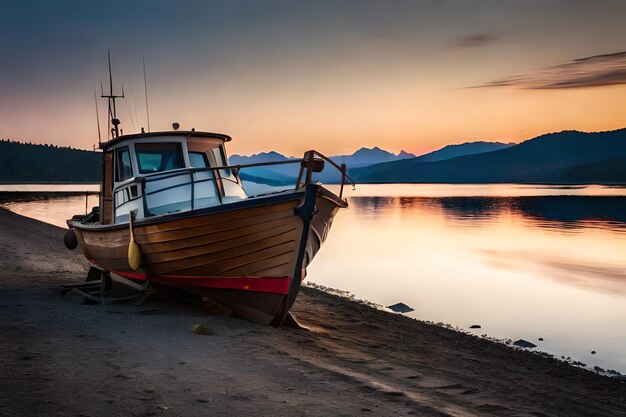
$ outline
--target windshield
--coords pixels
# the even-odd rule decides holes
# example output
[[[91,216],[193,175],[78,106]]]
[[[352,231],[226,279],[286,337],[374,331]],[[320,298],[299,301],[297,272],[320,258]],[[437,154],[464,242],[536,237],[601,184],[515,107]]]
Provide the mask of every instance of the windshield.
[[[189,152],[189,158],[191,167],[196,168],[205,168],[209,166],[206,154],[202,152]]]
[[[135,150],[137,156],[139,172],[145,174],[183,168],[185,167],[182,155],[182,151],[180,143],[136,143]]]

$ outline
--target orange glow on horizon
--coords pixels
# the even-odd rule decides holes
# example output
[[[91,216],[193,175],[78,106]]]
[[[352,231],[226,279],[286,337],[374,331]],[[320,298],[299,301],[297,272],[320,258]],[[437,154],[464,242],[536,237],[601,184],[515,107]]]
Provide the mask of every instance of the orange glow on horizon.
[[[229,133],[235,139],[229,145],[229,153],[249,154],[273,150],[288,155],[301,155],[306,149],[315,148],[328,155],[349,154],[360,148],[377,146],[395,153],[403,150],[420,155],[450,144],[479,140],[509,142],[519,142],[546,133],[563,130],[602,131],[626,127],[626,86],[560,90],[523,90],[508,88],[457,89],[423,91],[410,91],[398,85],[395,91],[390,85],[386,92],[376,95],[374,100],[368,101],[366,92],[357,97],[349,92],[328,92],[314,96],[304,93],[293,96],[282,93],[272,96],[250,92],[247,96],[238,98],[222,93],[225,99],[206,103],[202,96],[187,97],[163,96],[153,100],[152,130],[170,130],[172,121],[178,121],[183,128]],[[3,116],[13,121],[3,129],[5,138],[89,149],[97,142],[95,111],[84,97],[75,97],[67,106],[55,107],[45,99],[32,103],[27,98],[17,102],[10,108],[2,108]],[[125,104],[121,104],[122,127],[127,134],[135,131]],[[135,126],[140,127],[142,114],[134,115]],[[33,110],[43,117],[32,117]],[[102,130],[106,133],[104,122],[101,118]]]

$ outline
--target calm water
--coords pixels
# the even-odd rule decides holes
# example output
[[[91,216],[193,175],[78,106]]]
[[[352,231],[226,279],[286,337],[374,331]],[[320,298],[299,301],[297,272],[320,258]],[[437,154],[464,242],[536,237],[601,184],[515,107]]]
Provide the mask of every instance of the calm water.
[[[350,209],[339,212],[328,240],[309,269],[308,279],[320,284],[350,291],[359,297],[387,305],[403,302],[416,309],[409,316],[437,322],[444,322],[467,329],[474,323],[482,326],[476,333],[500,338],[525,339],[538,345],[540,350],[626,373],[626,189],[621,187],[570,187],[505,185],[360,185],[350,199]]]
[[[626,189],[621,187],[583,186],[577,187],[509,185],[399,185],[361,185],[350,197],[350,208],[339,212],[327,241],[308,271],[307,280],[327,286],[349,291],[361,298],[385,305],[403,302],[414,308],[411,317],[451,324],[466,329],[473,324],[482,325],[475,333],[500,338],[525,339],[538,345],[543,351],[626,373]],[[60,225],[71,214],[84,212],[85,196],[8,204],[9,209]],[[95,195],[89,206],[98,203]]]

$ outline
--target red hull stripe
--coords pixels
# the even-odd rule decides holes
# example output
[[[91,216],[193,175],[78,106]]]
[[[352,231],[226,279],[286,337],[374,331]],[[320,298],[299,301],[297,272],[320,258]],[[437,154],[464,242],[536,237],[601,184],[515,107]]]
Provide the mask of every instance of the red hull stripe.
[[[130,273],[126,272],[110,271],[126,278],[141,280],[147,280],[165,285],[182,285],[213,288],[230,289],[249,291],[275,293],[284,295],[288,294],[290,282],[290,277],[218,277],[196,276],[183,276],[169,275],[147,276],[144,274]]]

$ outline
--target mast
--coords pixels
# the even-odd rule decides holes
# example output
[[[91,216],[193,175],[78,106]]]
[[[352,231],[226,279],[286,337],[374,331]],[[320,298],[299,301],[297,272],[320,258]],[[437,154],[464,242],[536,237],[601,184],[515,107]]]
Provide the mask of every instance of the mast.
[[[144,82],[145,98],[146,110],[147,120],[148,132],[150,132],[150,122],[149,115],[148,102],[147,81],[146,74],[145,61],[145,57],[142,57],[143,68]]]
[[[120,95],[115,95],[113,92],[113,79],[112,75],[111,64],[110,51],[108,51],[108,59],[109,81],[109,94],[107,95],[104,94],[102,84],[101,85],[101,98],[108,98],[108,110],[109,126],[109,130],[113,139],[119,137],[119,129],[120,121],[117,117],[116,112],[116,104],[115,100],[118,98],[124,98],[124,89],[122,84],[122,90]]]
[[[98,145],[100,146],[102,141],[101,136],[100,124],[99,119],[98,103],[97,101],[96,90],[94,87],[94,97],[96,113],[97,124],[98,138]]]

